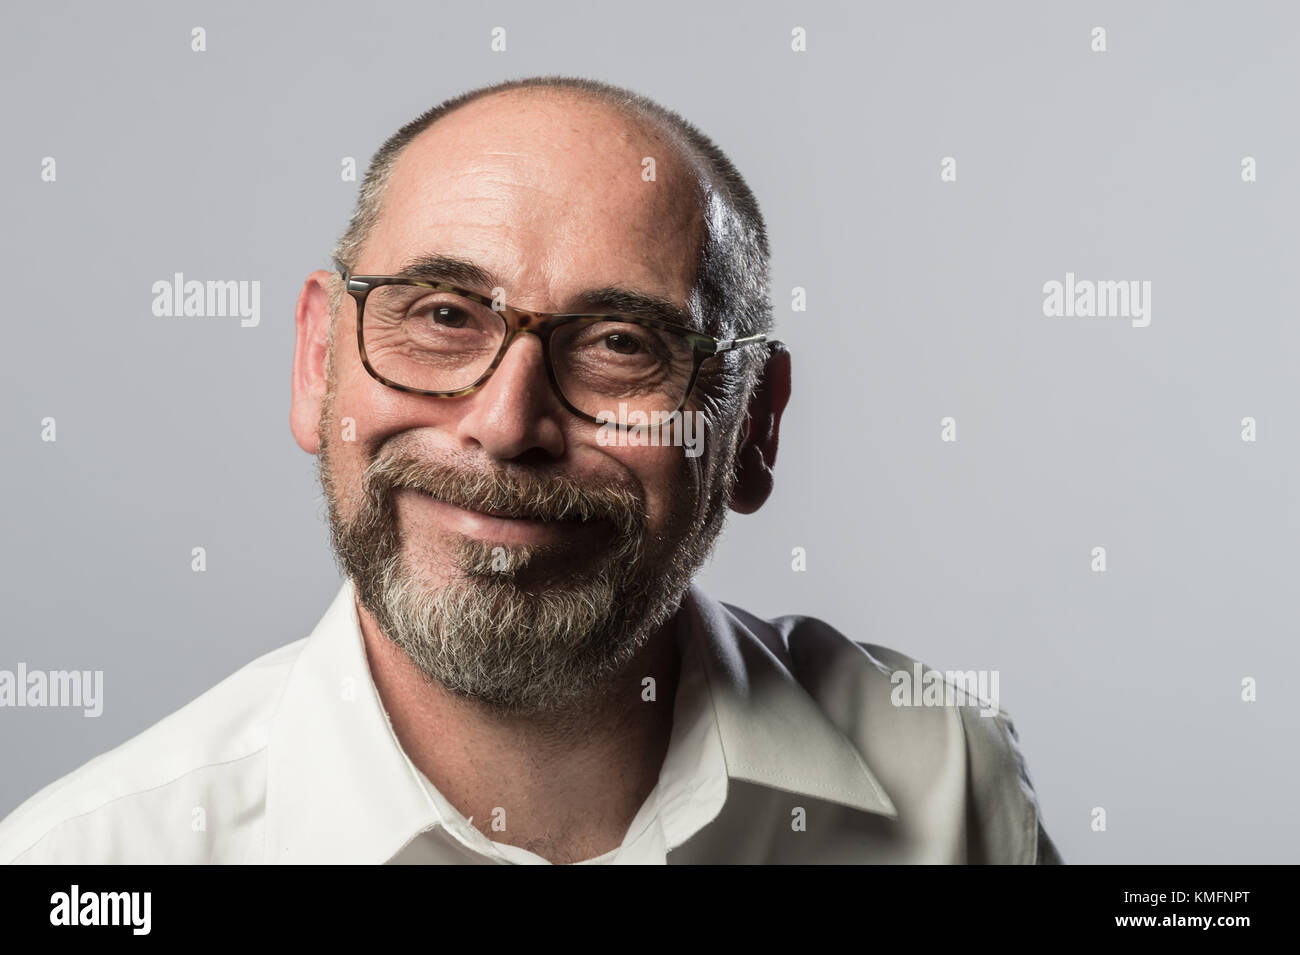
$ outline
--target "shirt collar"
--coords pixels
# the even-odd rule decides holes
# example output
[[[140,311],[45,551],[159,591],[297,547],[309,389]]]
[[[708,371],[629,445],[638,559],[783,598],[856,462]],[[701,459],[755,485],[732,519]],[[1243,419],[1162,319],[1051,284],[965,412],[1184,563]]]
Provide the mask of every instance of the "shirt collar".
[[[388,860],[412,837],[439,819],[395,736],[370,674],[354,600],[354,586],[349,578],[344,583],[296,659],[274,719],[269,741],[265,860],[286,863],[373,863]]]
[[[439,824],[471,847],[484,838],[429,789],[397,741],[370,674],[350,580],[345,581],[296,660],[271,728],[266,799],[266,860],[293,863],[372,863],[388,861],[420,833]],[[862,757],[762,639],[727,608],[692,585],[683,601],[678,630],[679,646],[693,647],[703,665],[700,691],[678,698],[672,742],[659,786],[628,832],[645,825],[644,812],[663,810],[662,831],[669,850],[715,816],[725,798],[727,777],[801,794],[894,818],[898,813]],[[688,812],[683,805],[696,791],[710,803],[704,815]],[[714,741],[720,749],[725,776],[707,755]]]
[[[858,751],[766,643],[725,606],[692,585],[682,608],[694,633],[702,637],[700,642],[729,777],[809,796],[896,819],[898,811]],[[769,639],[781,640],[772,630]]]

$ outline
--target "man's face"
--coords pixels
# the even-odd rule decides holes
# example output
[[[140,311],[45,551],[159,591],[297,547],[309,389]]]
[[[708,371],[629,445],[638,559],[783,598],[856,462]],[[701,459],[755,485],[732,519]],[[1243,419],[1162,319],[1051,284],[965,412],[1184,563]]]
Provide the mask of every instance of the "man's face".
[[[707,422],[705,454],[691,458],[680,447],[601,444],[597,426],[568,412],[550,389],[537,336],[518,337],[486,384],[470,395],[449,400],[402,393],[378,383],[363,367],[356,347],[356,302],[346,296],[337,317],[318,435],[321,473],[336,554],[380,629],[407,652],[429,679],[500,709],[522,712],[561,709],[580,701],[634,655],[673,611],[720,528],[732,474],[730,455],[720,449],[723,423]],[[562,312],[585,290],[618,285],[688,306],[703,229],[693,172],[659,135],[587,101],[505,93],[475,102],[443,119],[409,145],[394,165],[380,218],[353,270],[357,274],[396,274],[414,257],[438,253],[467,259],[504,277],[506,303],[535,311]],[[644,157],[655,159],[655,181],[642,179]]]

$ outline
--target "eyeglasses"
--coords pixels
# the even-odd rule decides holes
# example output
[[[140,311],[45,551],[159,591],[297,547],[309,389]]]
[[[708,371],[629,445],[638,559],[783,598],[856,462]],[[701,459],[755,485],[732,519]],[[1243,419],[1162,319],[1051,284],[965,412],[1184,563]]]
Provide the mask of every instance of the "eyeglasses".
[[[375,380],[398,391],[440,398],[462,397],[482,387],[499,365],[511,344],[522,334],[536,334],[541,341],[546,372],[554,393],[568,410],[587,421],[598,424],[614,418],[616,409],[668,417],[685,407],[704,362],[728,351],[774,341],[764,334],[721,340],[657,318],[617,314],[553,314],[527,311],[493,302],[493,298],[444,283],[381,275],[353,275],[336,260],[346,290],[357,302],[357,344],[364,367]]]

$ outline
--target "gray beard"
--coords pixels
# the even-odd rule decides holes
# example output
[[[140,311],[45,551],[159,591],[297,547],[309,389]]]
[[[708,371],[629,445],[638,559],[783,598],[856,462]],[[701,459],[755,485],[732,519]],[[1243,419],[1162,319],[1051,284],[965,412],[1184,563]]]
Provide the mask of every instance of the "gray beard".
[[[320,481],[328,503],[333,550],[341,571],[354,581],[358,598],[388,639],[405,652],[427,680],[500,713],[519,715],[559,714],[581,709],[644,648],[648,640],[676,611],[694,575],[707,558],[723,525],[731,481],[713,500],[706,520],[687,519],[676,540],[662,539],[662,554],[649,552],[644,503],[627,490],[544,484],[535,494],[513,487],[513,481],[486,480],[473,470],[454,476],[443,464],[444,485],[413,460],[380,457],[367,470],[357,514],[346,521],[339,512],[330,477],[327,423],[321,422]],[[431,490],[445,486],[495,493],[496,507],[516,502],[567,502],[568,513],[598,514],[609,518],[616,531],[607,551],[574,570],[547,567],[537,562],[548,555],[548,548],[510,547],[464,538],[456,546],[452,579],[441,585],[427,580],[407,563],[397,526],[392,490],[403,485]]]
[[[497,710],[518,713],[560,712],[581,703],[632,659],[651,636],[674,612],[689,581],[675,581],[654,589],[638,585],[612,561],[602,565],[596,573],[530,594],[508,573],[463,577],[440,587],[428,586],[406,567],[400,554],[384,563],[372,593],[363,598],[383,632],[410,657],[427,678],[464,697],[472,698]],[[462,569],[480,542],[464,541],[456,564]]]

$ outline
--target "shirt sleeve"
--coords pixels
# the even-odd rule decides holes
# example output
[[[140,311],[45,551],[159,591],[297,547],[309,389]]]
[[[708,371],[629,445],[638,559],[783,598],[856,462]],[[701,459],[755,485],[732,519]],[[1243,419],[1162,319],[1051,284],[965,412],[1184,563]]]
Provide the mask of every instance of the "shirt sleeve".
[[[991,717],[981,716],[975,707],[959,707],[966,732],[969,758],[970,817],[969,861],[981,864],[1064,864],[1059,851],[1045,830],[1037,797],[1019,741],[1019,735],[1009,714],[999,709]]]

